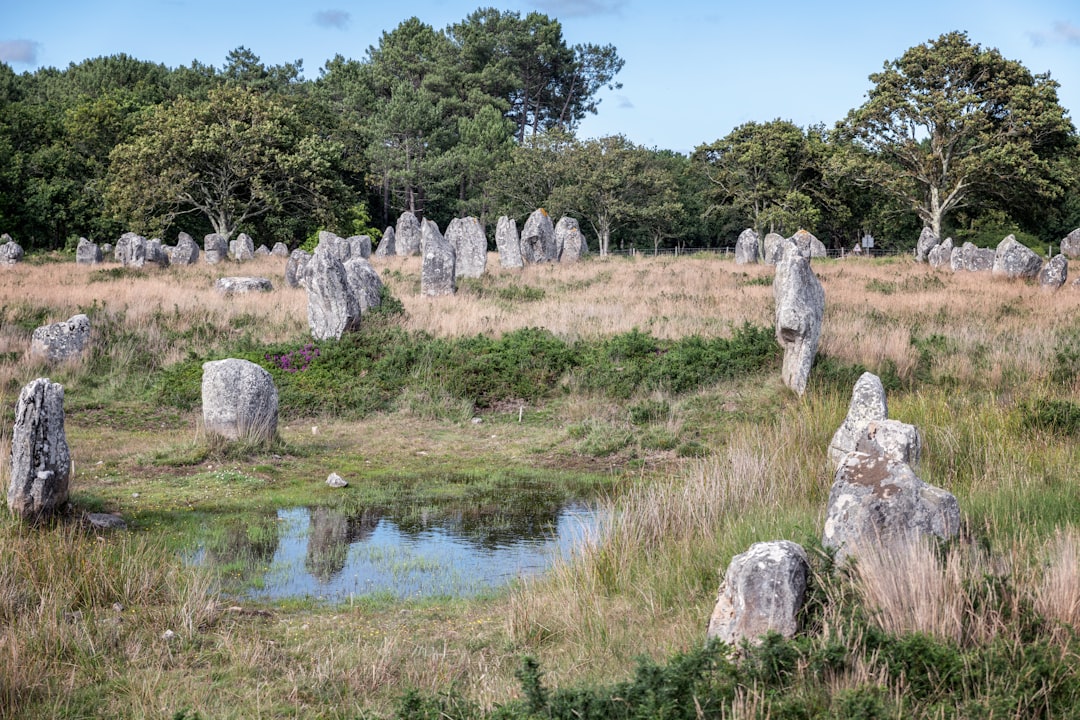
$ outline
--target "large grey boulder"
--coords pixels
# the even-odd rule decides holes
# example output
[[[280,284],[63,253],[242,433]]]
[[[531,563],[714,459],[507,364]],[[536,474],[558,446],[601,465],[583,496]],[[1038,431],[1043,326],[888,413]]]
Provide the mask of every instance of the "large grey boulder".
[[[859,437],[871,422],[887,420],[888,416],[887,400],[884,388],[879,377],[869,372],[864,372],[857,381],[854,386],[846,417],[835,433],[828,447],[828,454],[834,465],[838,466],[845,456],[856,449],[856,445]]]
[[[272,282],[267,278],[263,277],[222,277],[217,280],[215,284],[215,290],[224,295],[243,294],[253,292],[269,292],[273,290]]]
[[[65,321],[39,327],[33,330],[30,349],[31,355],[55,363],[81,356],[88,347],[91,334],[91,328],[88,316],[84,314],[77,314]]]
[[[377,307],[381,304],[381,296],[383,284],[377,271],[373,268],[368,260],[362,257],[354,256],[344,263],[346,278],[350,290],[358,302],[361,314],[365,314],[371,309]]]
[[[375,256],[381,257],[388,256],[392,256],[396,254],[396,239],[394,227],[387,227],[379,243],[374,252]]]
[[[229,254],[233,260],[240,262],[249,261],[254,259],[254,244],[252,239],[245,233],[241,233],[229,243]]]
[[[152,238],[146,241],[145,254],[145,262],[154,264],[162,268],[170,266],[170,253],[168,249],[159,238]]]
[[[348,243],[351,252],[350,257],[359,257],[365,259],[369,259],[372,253],[372,244],[371,237],[366,235],[349,236],[345,241]]]
[[[247,360],[231,358],[203,363],[201,391],[204,426],[208,433],[221,436],[229,440],[249,440],[258,442],[271,440],[276,436],[278,415],[278,394],[270,373],[258,365]]]
[[[90,265],[101,263],[103,259],[102,252],[98,245],[84,237],[80,237],[76,250],[76,263]]]
[[[453,295],[456,291],[455,270],[456,257],[454,250],[443,237],[434,222],[425,219],[423,231],[423,259],[421,271],[421,294],[429,296]]]
[[[773,285],[775,304],[776,338],[784,350],[782,377],[785,384],[800,396],[805,392],[808,376],[816,354],[824,315],[824,290],[810,266],[810,258],[802,253],[795,241],[790,239],[784,242],[781,258],[777,265]]]
[[[419,220],[412,212],[406,211],[398,219],[395,230],[395,244],[397,255],[408,256],[420,254],[421,250],[421,238],[422,230]]]
[[[447,227],[445,239],[454,250],[455,254],[455,274],[457,278],[480,278],[486,270],[487,254],[487,239],[483,228],[476,217],[453,218]]]
[[[11,472],[8,493],[8,507],[14,514],[24,519],[32,520],[54,513],[62,508],[67,501],[71,468],[71,460],[65,432],[63,403],[64,389],[60,384],[50,382],[49,378],[38,378],[24,387],[20,393],[17,403],[11,437]]]
[[[1060,252],[1068,258],[1075,258],[1080,257],[1080,227],[1070,232],[1060,243]]]
[[[1042,288],[1051,290],[1055,290],[1063,286],[1067,280],[1068,272],[1068,261],[1064,254],[1059,253],[1049,260],[1043,267],[1038,276],[1039,283]]]
[[[940,243],[940,239],[933,231],[930,227],[924,227],[921,232],[917,242],[915,256],[916,262],[922,263],[927,261],[929,252]]]
[[[506,216],[499,216],[497,223],[495,237],[501,268],[523,268],[523,260],[521,252],[520,236],[518,232],[515,220]]]
[[[987,248],[979,248],[972,243],[966,241],[961,247],[953,249],[950,259],[950,267],[955,272],[975,272],[992,271],[995,255],[995,250]]]
[[[337,235],[329,231],[323,230],[318,233],[318,246],[326,246],[331,249],[338,259],[343,263],[349,259],[352,255],[352,246],[348,240]]]
[[[917,477],[909,464],[883,455],[875,442],[860,442],[859,449],[847,455],[836,472],[828,503],[822,543],[824,547],[836,550],[835,560],[840,563],[850,556],[858,554],[860,548],[906,542],[925,536],[947,539],[957,535],[960,527],[959,503],[951,493],[928,484]]]
[[[217,264],[228,259],[229,253],[229,242],[226,236],[212,232],[204,237],[204,257],[207,264]]]
[[[181,231],[178,235],[177,243],[172,252],[171,262],[176,265],[191,265],[198,262],[200,253],[198,245],[190,235]]]
[[[288,258],[290,253],[287,245],[282,242],[276,242],[270,252],[270,256]]]
[[[1037,278],[1042,266],[1042,258],[1036,253],[1018,241],[1011,233],[998,245],[995,251],[992,269],[992,273],[995,278],[1015,279],[1030,279]]]
[[[294,288],[304,286],[307,271],[307,267],[311,259],[312,255],[303,249],[298,248],[289,255],[285,270],[285,280],[287,285]]]
[[[735,249],[735,262],[740,265],[745,264],[757,264],[759,256],[759,240],[757,232],[753,228],[748,228],[741,232],[736,242]]]
[[[557,261],[558,257],[553,225],[550,217],[545,209],[541,208],[534,211],[527,220],[521,232],[520,246],[524,262],[531,264]]]
[[[952,238],[948,237],[943,241],[932,247],[927,254],[927,259],[930,265],[935,269],[939,269],[950,265],[954,244]]]
[[[791,238],[797,245],[801,254],[805,255],[812,258],[817,257],[827,257],[827,250],[823,243],[812,234],[804,229],[799,229]]]
[[[5,232],[0,238],[0,264],[12,265],[22,261],[24,254],[23,248],[17,243]]]
[[[555,226],[555,237],[558,262],[575,263],[588,253],[587,242],[576,219],[563,216]]]
[[[254,253],[256,257],[268,257],[271,255],[271,251],[265,244],[261,244],[256,249]]]
[[[779,262],[783,249],[783,244],[785,240],[781,234],[770,232],[765,237],[762,242],[763,252],[762,256],[763,262],[769,265],[775,265]]]
[[[745,552],[734,557],[729,564],[721,584],[716,604],[708,625],[707,638],[717,638],[730,645],[737,645],[744,641],[759,645],[764,635],[775,632],[790,639],[798,631],[798,615],[804,603],[809,571],[809,564],[805,550],[797,543],[782,540],[755,543]]]
[[[147,260],[146,239],[135,233],[129,232],[123,234],[116,244],[113,257],[125,267],[142,268]]]
[[[346,332],[350,332],[359,328],[361,317],[359,302],[349,286],[344,266],[329,244],[319,244],[306,268],[304,285],[307,291],[309,328],[315,340],[338,339]]]

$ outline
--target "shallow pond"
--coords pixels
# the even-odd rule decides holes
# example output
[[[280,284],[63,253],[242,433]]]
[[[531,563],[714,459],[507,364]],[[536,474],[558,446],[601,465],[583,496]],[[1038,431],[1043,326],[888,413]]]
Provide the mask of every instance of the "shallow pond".
[[[596,503],[580,499],[538,503],[514,494],[502,502],[464,505],[459,502],[421,507],[346,509],[324,507],[279,509],[273,514],[232,519],[201,544],[191,561],[215,570],[226,593],[240,597],[274,600],[307,597],[324,602],[341,602],[366,596],[393,598],[471,597],[501,589],[517,578],[542,573],[559,555],[564,555],[598,533],[602,515]]]

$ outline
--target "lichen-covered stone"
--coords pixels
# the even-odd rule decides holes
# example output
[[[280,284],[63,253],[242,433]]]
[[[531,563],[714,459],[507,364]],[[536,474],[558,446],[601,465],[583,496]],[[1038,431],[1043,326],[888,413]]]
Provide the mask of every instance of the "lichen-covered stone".
[[[763,262],[769,265],[776,265],[779,261],[782,253],[785,240],[782,235],[775,233],[768,233],[762,242],[763,250]]]
[[[102,252],[98,245],[84,237],[80,237],[76,250],[76,263],[90,265],[101,263],[103,259]]]
[[[541,208],[536,210],[529,216],[521,233],[520,244],[522,257],[525,263],[533,264],[557,261],[558,257],[553,225],[550,217],[545,209]]]
[[[146,253],[146,239],[135,233],[129,232],[123,234],[116,244],[113,257],[125,267],[142,268],[147,260]]]
[[[77,314],[65,321],[36,328],[32,334],[30,350],[32,356],[42,358],[52,363],[61,362],[81,356],[88,348],[91,335],[91,328],[88,316],[84,314]]]
[[[204,258],[207,264],[218,264],[228,259],[229,253],[229,241],[224,235],[213,233],[204,236]]]
[[[423,231],[423,259],[421,271],[421,294],[428,296],[452,295],[456,292],[455,267],[456,259],[454,250],[443,237],[435,223],[425,219]]]
[[[795,241],[790,239],[784,242],[781,258],[777,265],[773,286],[775,301],[776,338],[784,350],[782,377],[785,384],[800,396],[804,393],[819,341],[824,313],[825,302],[824,290],[810,266],[810,258],[802,253]]]
[[[1037,278],[1042,266],[1042,258],[1036,253],[1018,241],[1015,236],[1010,234],[998,245],[995,251],[992,269],[992,273],[995,278],[1014,279],[1030,279]]]
[[[927,254],[927,258],[930,265],[936,269],[950,266],[952,253],[954,246],[953,239],[949,237],[931,248]]]
[[[191,265],[198,262],[200,253],[198,245],[190,235],[184,232],[179,233],[177,243],[172,252],[171,263],[177,265]]]
[[[347,282],[352,293],[356,297],[362,316],[370,310],[380,305],[383,286],[380,276],[367,259],[357,256],[344,263]]]
[[[486,270],[487,254],[487,240],[483,228],[476,217],[452,218],[445,234],[445,239],[454,250],[455,254],[455,273],[457,278],[480,278]]]
[[[252,239],[245,233],[241,233],[229,243],[229,254],[235,261],[240,262],[250,261],[254,259],[254,244]]]
[[[421,250],[422,230],[419,220],[412,212],[406,211],[399,216],[395,230],[395,244],[397,255],[408,256],[420,254]]]
[[[932,249],[940,243],[940,239],[933,231],[930,227],[923,227],[917,242],[915,256],[917,262],[922,263],[927,261],[929,253]]]
[[[571,263],[576,262],[588,253],[587,243],[577,220],[569,217],[562,217],[555,226],[556,251],[559,262]]]
[[[1049,260],[1043,267],[1038,276],[1039,283],[1042,288],[1050,290],[1056,290],[1063,286],[1067,280],[1068,274],[1068,261],[1064,254],[1059,253]]]
[[[64,390],[60,384],[51,382],[48,378],[38,378],[25,386],[19,394],[11,437],[11,472],[8,493],[8,507],[13,513],[23,519],[33,520],[58,512],[67,503],[71,468],[71,459],[66,437],[63,406]]]
[[[879,377],[871,372],[864,372],[855,383],[846,417],[835,433],[828,447],[828,453],[834,467],[838,466],[845,456],[856,449],[858,438],[870,422],[888,419],[887,399],[884,388]]]
[[[392,256],[396,254],[396,235],[393,227],[387,227],[373,254],[378,257]]]
[[[320,243],[307,266],[304,283],[307,291],[309,328],[315,340],[340,339],[344,333],[354,331],[360,327],[361,315],[359,303],[350,288],[344,266],[331,245]]]
[[[499,256],[500,266],[504,268],[523,268],[523,259],[521,253],[520,236],[518,232],[515,220],[506,216],[500,216],[497,221],[496,232],[496,244]]]
[[[307,273],[307,267],[311,259],[311,254],[302,249],[298,248],[290,253],[285,270],[285,281],[288,286],[295,288],[304,286]]]
[[[789,639],[798,631],[798,615],[805,601],[809,564],[805,550],[797,542],[781,541],[754,543],[747,551],[732,558],[723,579],[714,610],[710,618],[707,633],[707,638],[717,638],[731,645],[737,645],[744,641],[759,645],[763,636],[773,631]]]
[[[224,277],[218,279],[215,284],[215,290],[223,295],[242,294],[253,292],[269,292],[273,290],[272,282],[267,278],[262,277]]]
[[[735,249],[735,262],[740,265],[745,264],[757,264],[759,256],[759,240],[757,232],[751,228],[747,228],[741,232],[736,242]]]
[[[207,432],[231,440],[243,439],[258,442],[271,440],[276,436],[278,415],[278,394],[270,374],[259,365],[243,359],[231,358],[204,363],[201,390],[203,420]]]

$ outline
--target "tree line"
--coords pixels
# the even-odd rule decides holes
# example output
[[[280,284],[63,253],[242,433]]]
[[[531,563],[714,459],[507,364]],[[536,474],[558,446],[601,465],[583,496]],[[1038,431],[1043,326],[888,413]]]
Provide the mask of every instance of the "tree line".
[[[601,89],[615,87],[623,62],[613,45],[567,44],[559,21],[546,15],[482,8],[441,31],[412,17],[386,33],[358,60],[337,56],[306,80],[302,60],[269,66],[246,47],[231,51],[220,68],[197,62],[174,69],[121,54],[20,74],[0,63],[0,227],[29,249],[72,248],[80,235],[107,242],[130,230],[170,239],[181,229],[192,234],[248,232],[260,243],[295,246],[321,229],[375,235],[407,210],[445,225],[455,216],[475,215],[489,228],[500,214],[522,219],[538,207],[577,217],[597,250],[726,246],[745,227],[788,235],[803,226],[833,247],[848,247],[871,233],[881,248],[912,246],[922,226],[987,245],[1012,232],[1032,244],[1055,241],[1080,223],[1080,157],[1075,129],[1057,99],[1057,84],[955,31],[913,48],[872,76],[867,101],[834,126],[800,127],[784,119],[748,123],[688,154],[639,146],[621,135],[580,139],[575,133],[582,118],[599,110]]]

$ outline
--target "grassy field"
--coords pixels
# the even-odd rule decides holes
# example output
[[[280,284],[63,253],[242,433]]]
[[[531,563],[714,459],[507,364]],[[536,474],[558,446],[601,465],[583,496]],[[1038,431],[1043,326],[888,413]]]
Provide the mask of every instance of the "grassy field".
[[[391,299],[356,337],[320,345],[320,357],[301,372],[287,373],[275,359],[309,344],[304,291],[284,287],[282,261],[140,270],[78,266],[68,258],[38,258],[0,271],[0,456],[7,458],[14,404],[22,385],[41,375],[65,384],[68,438],[75,466],[72,516],[87,510],[120,512],[132,530],[100,537],[67,521],[32,529],[5,518],[0,527],[0,718],[473,717],[494,711],[506,717],[1068,717],[1080,706],[1076,630],[1080,617],[1080,290],[1045,293],[1036,286],[933,271],[902,258],[814,261],[827,304],[819,358],[804,399],[783,388],[772,330],[771,270],[710,257],[608,259],[502,271],[492,255],[488,276],[461,284],[455,298],[419,296],[419,258],[375,258]],[[557,497],[600,496],[614,514],[603,534],[545,575],[482,598],[399,601],[377,596],[331,606],[304,599],[271,604],[240,601],[220,590],[222,578],[180,559],[195,530],[292,506],[354,507],[473,498],[496,506],[523,473],[540,478]],[[867,559],[855,568],[835,573],[818,543],[832,475],[825,448],[846,411],[852,385],[864,368],[882,376],[891,417],[917,425],[925,438],[919,476],[958,495],[964,516],[964,537],[956,543]],[[770,641],[737,664],[702,642],[720,576],[731,557],[757,540],[801,541],[811,552],[815,573],[803,636]],[[283,399],[278,439],[268,446],[228,446],[204,435],[197,390],[203,360],[249,358],[270,369]],[[32,328],[81,312],[91,315],[94,350],[79,363],[50,368],[27,355]],[[239,273],[273,278],[273,294],[224,298],[212,289],[217,277]],[[351,481],[344,496],[322,483],[331,469]],[[257,521],[245,541],[259,543]]]

